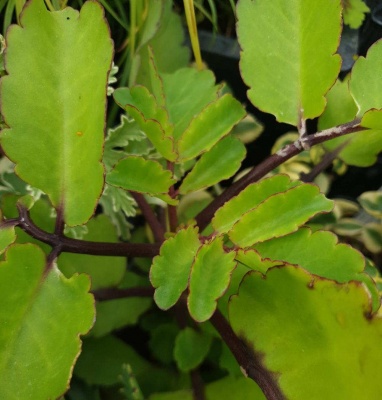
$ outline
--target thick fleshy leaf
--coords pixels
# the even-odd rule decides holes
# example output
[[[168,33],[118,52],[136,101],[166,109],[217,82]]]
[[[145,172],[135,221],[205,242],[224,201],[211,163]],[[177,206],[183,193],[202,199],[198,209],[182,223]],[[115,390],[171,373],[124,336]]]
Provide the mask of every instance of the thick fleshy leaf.
[[[226,253],[223,247],[223,237],[218,237],[209,242],[205,243],[196,254],[190,277],[189,292],[187,303],[190,314],[196,321],[201,322],[208,320],[212,315],[216,308],[218,299],[223,295],[230,283],[230,277],[236,265],[234,260],[235,252]]]
[[[333,207],[333,202],[320,193],[317,186],[309,184],[302,184],[283,193],[276,194],[270,197],[256,208],[246,213],[233,227],[229,234],[230,239],[236,244],[242,247],[250,246],[255,243],[267,240],[275,237],[282,236],[295,231],[312,217],[318,213],[331,211]]]
[[[290,178],[286,175],[277,175],[270,178],[264,179],[258,183],[251,184],[238,195],[226,203],[216,212],[212,222],[214,229],[218,232],[222,233],[230,231],[235,223],[240,220],[243,215],[248,211],[257,207],[261,203],[274,194],[284,192],[302,183],[300,182],[292,182]]]
[[[361,232],[363,227],[363,223],[360,221],[354,218],[342,218],[332,226],[332,231],[338,235],[352,237],[357,237]]]
[[[6,261],[0,262],[0,288],[2,295],[0,306],[0,373],[2,377],[0,388],[0,398],[12,400],[27,399],[57,399],[67,390],[72,372],[72,367],[80,351],[81,344],[78,335],[87,333],[94,322],[94,299],[88,292],[90,285],[89,278],[84,275],[77,275],[67,280],[54,265],[47,274],[45,254],[36,245],[26,244],[24,245],[11,245],[6,254]]]
[[[274,260],[270,259],[269,257],[263,256],[263,259],[261,256],[256,250],[252,249],[239,249],[236,254],[235,259],[248,268],[265,274],[268,269],[275,266],[279,266],[285,264],[284,260],[278,262],[278,259]]]
[[[378,154],[382,148],[382,137],[381,132],[382,124],[377,120],[381,118],[375,115],[373,110],[371,115],[366,114],[362,125],[376,128],[350,134],[325,142],[323,146],[331,152],[346,142],[346,146],[340,151],[338,157],[347,164],[364,167],[374,164]],[[357,111],[357,106],[348,88],[348,78],[341,82],[339,79],[327,94],[327,106],[319,121],[318,126],[320,130],[329,128],[352,121],[356,117]]]
[[[207,355],[211,347],[212,337],[204,332],[198,332],[191,328],[188,327],[178,333],[175,343],[174,352],[174,357],[178,367],[182,371],[187,372],[198,367],[203,361]]]
[[[127,88],[120,88],[114,91],[113,95],[115,100],[119,106],[126,110],[129,115],[137,122],[140,128],[147,136],[161,155],[168,160],[173,161],[176,159],[176,154],[174,151],[174,144],[172,136],[173,126],[170,124],[168,115],[166,110],[158,105],[153,95],[143,86],[135,86],[129,89]]]
[[[15,228],[12,226],[1,226],[0,224],[0,254],[2,254],[9,246],[10,245],[15,242],[16,238]]]
[[[325,105],[325,95],[336,79],[340,69],[340,55],[333,55],[338,47],[341,29],[341,5],[339,0],[321,0],[313,2],[302,0],[278,0],[274,1],[260,0],[241,0],[237,6],[238,28],[238,38],[242,49],[240,66],[243,79],[249,87],[248,97],[255,106],[276,116],[278,121],[298,125],[301,118],[305,119],[317,117],[323,112]]]
[[[172,238],[167,239],[160,248],[160,255],[155,257],[150,272],[150,280],[155,290],[154,298],[157,305],[162,309],[166,310],[173,306],[187,287],[191,268],[195,256],[200,246],[197,229],[191,226],[186,229],[181,230]]]
[[[169,170],[165,170],[158,162],[151,160],[147,160],[141,157],[130,156],[132,157],[127,157],[118,162],[111,172],[107,174],[106,180],[108,184],[132,191],[148,194],[159,197],[170,204],[174,204],[174,200],[168,194],[170,186],[177,182],[172,178],[172,174]]]
[[[63,209],[65,222],[70,225],[78,225],[86,222],[92,215],[102,191],[104,169],[101,163],[104,137],[107,75],[111,65],[113,46],[101,6],[97,2],[91,1],[85,3],[80,13],[70,8],[55,12],[48,12],[43,1],[33,0],[25,7],[21,17],[21,26],[12,26],[8,32],[7,39],[6,66],[8,75],[1,79],[1,110],[9,128],[2,131],[1,145],[8,157],[16,163],[16,172],[25,181],[48,194],[55,208]],[[27,64],[29,73],[24,73]]]
[[[180,138],[194,117],[200,114],[207,105],[217,100],[218,94],[219,86],[215,85],[215,78],[211,70],[198,71],[194,68],[182,68],[171,74],[162,74],[164,93],[166,101],[166,108],[168,111],[171,122],[174,124],[174,131],[173,135],[176,140]]]
[[[358,115],[363,116],[366,111],[373,109],[382,109],[382,77],[374,72],[381,66],[382,58],[382,42],[379,41],[370,47],[365,57],[361,56],[358,58],[352,69],[349,87],[352,95],[358,107]]]
[[[364,210],[369,214],[376,218],[381,219],[382,219],[382,192],[378,191],[371,191],[367,192],[364,192],[360,197],[359,195],[358,200]]]
[[[82,254],[62,253],[58,260],[58,265],[60,269],[67,277],[71,277],[74,273],[87,273],[91,278],[92,290],[114,286],[120,283],[125,273],[126,267],[126,258],[122,257],[106,256],[95,256]],[[88,231],[83,237],[83,240],[87,240],[97,242],[117,242],[118,240],[116,229],[105,215],[99,215],[89,221],[87,225]]]
[[[240,168],[241,163],[245,157],[246,151],[244,144],[238,139],[232,136],[228,136],[219,142],[209,151],[202,156],[195,165],[189,174],[187,175],[179,189],[180,194],[185,194],[189,192],[209,187],[221,181],[229,178],[234,175],[236,171]]]
[[[228,93],[205,107],[198,116],[191,120],[190,124],[182,135],[178,143],[179,158],[184,161],[195,157],[211,149],[218,141],[229,133],[232,129],[245,115],[245,111],[242,105]]]
[[[343,283],[352,280],[359,280],[363,281],[365,264],[365,260],[361,253],[348,245],[338,243],[338,239],[333,233],[324,231],[317,231],[313,233],[309,228],[301,228],[298,231],[286,236],[274,239],[261,243],[255,245],[255,249],[260,253],[263,258],[268,258],[272,260],[279,260],[298,265],[314,274]]]
[[[270,268],[266,276],[253,272],[247,274],[240,287],[239,294],[231,299],[229,311],[231,325],[238,336],[249,345],[255,354],[261,354],[261,363],[269,372],[269,379],[280,388],[286,398],[295,400],[350,399],[378,399],[382,390],[382,382],[379,378],[379,373],[382,362],[382,321],[380,317],[372,314],[369,296],[363,285],[355,281],[343,284],[317,277],[299,267]]]

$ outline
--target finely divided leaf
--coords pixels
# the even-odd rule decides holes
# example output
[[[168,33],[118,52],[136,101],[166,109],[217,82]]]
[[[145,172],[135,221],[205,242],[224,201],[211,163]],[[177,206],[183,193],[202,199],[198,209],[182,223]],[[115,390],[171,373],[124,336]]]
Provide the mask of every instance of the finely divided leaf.
[[[323,112],[326,103],[324,96],[336,79],[340,69],[341,57],[335,53],[338,47],[341,29],[341,4],[339,0],[320,0],[311,2],[304,0],[241,0],[237,6],[238,28],[238,38],[242,49],[240,66],[243,79],[249,87],[248,97],[255,106],[276,116],[278,121],[298,125],[300,119],[315,118]]]
[[[24,245],[11,245],[6,254],[6,261],[0,263],[0,288],[2,295],[0,306],[0,373],[2,380],[0,387],[0,398],[9,400],[30,399],[57,399],[67,390],[71,376],[73,365],[80,351],[81,343],[78,335],[87,333],[94,321],[94,299],[88,292],[90,285],[89,277],[82,275],[76,275],[67,280],[55,266],[47,273],[45,256],[42,250],[31,244]]]
[[[232,252],[226,253],[223,247],[223,237],[218,237],[209,242],[205,243],[199,250],[195,257],[190,277],[188,302],[188,307],[190,314],[196,321],[201,322],[208,320],[212,315],[216,309],[217,301],[224,293],[229,285],[232,272],[236,265],[234,258],[236,253]]]
[[[65,221],[68,225],[78,225],[87,221],[93,213],[102,191],[104,169],[101,163],[104,137],[107,75],[111,65],[113,47],[102,9],[98,3],[93,1],[86,2],[79,13],[71,8],[49,13],[41,0],[33,0],[26,5],[21,16],[21,26],[14,25],[9,29],[7,37],[6,66],[8,75],[1,79],[1,103],[2,113],[9,128],[2,131],[1,145],[8,157],[16,163],[16,172],[24,181],[48,194],[55,208],[63,209]]]
[[[179,158],[184,161],[195,157],[211,149],[218,141],[229,133],[232,129],[245,115],[245,111],[242,105],[228,93],[205,107],[198,116],[191,120],[190,124],[182,135],[178,143]]]
[[[150,272],[150,281],[155,289],[154,299],[157,305],[162,309],[167,310],[177,302],[183,291],[187,288],[191,267],[194,261],[194,258],[200,245],[197,228],[191,227],[181,230],[172,238],[167,239],[163,244],[160,250],[160,255],[155,257]]]
[[[254,354],[261,355],[260,361],[268,373],[268,379],[280,388],[285,398],[294,400],[351,399],[378,399],[382,390],[382,382],[379,376],[379,372],[382,365],[382,321],[379,315],[373,315],[369,295],[361,283],[353,281],[343,284],[315,276],[300,268],[290,266],[270,269],[265,276],[254,272],[247,274],[240,287],[238,295],[231,298],[229,309],[230,321],[234,331],[250,347]]]
[[[212,221],[212,225],[216,231],[222,233],[227,232],[232,229],[233,225],[241,218],[243,214],[250,210],[255,208],[269,197],[277,193],[284,192],[291,188],[301,184],[301,182],[292,182],[290,178],[286,175],[276,175],[272,177],[264,179],[258,183],[251,184],[238,195],[223,205],[216,213]]]
[[[209,187],[231,177],[240,167],[241,163],[245,157],[246,151],[244,144],[238,139],[232,136],[228,136],[219,142],[209,151],[200,158],[188,175],[187,175],[179,189],[180,194],[185,194],[191,191],[194,191]]]
[[[148,194],[159,197],[173,205],[174,200],[168,195],[169,189],[176,181],[172,178],[172,174],[169,170],[165,170],[158,162],[151,160],[146,160],[140,157],[131,156],[125,158],[118,162],[116,166],[107,175],[106,180],[108,184],[132,191],[142,193]]]
[[[317,186],[309,184],[302,184],[283,193],[276,194],[270,197],[262,203],[256,208],[246,213],[233,227],[229,234],[230,239],[236,244],[242,247],[250,246],[257,242],[288,234],[295,231],[302,225],[315,215],[321,212],[328,212],[332,210],[333,206],[333,202],[320,193]]]

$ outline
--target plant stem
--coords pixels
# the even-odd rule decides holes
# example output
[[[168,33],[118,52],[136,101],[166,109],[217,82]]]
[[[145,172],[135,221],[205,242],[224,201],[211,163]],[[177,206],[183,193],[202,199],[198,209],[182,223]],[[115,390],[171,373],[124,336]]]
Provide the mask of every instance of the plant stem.
[[[210,320],[213,325],[229,348],[237,361],[243,373],[257,383],[268,400],[286,400],[277,383],[277,376],[269,371],[261,364],[259,355],[255,353],[243,342],[238,338],[225,318],[218,309],[213,315]]]
[[[135,192],[130,192],[137,203],[142,213],[150,227],[153,233],[156,242],[162,243],[165,238],[165,232],[163,228],[158,219],[154,213],[152,209],[142,194]]]
[[[287,145],[275,153],[253,168],[244,176],[225,190],[222,194],[218,196],[203,210],[195,218],[201,232],[209,224],[215,213],[223,204],[238,194],[249,185],[257,181],[290,158],[302,152],[306,146],[311,147],[329,140],[349,134],[367,129],[360,126],[360,120],[357,119],[352,122],[306,136],[304,140],[304,145],[299,138],[296,142]]]
[[[198,369],[193,369],[190,373],[193,392],[193,400],[205,400],[204,384],[203,380],[202,380]]]
[[[48,244],[54,248],[59,247],[61,252],[66,252],[82,254],[109,256],[140,257],[144,257],[151,258],[159,254],[160,244],[122,243],[94,242],[86,241],[68,238],[64,236],[59,236],[55,234],[49,233],[36,226],[31,219],[28,210],[21,204],[18,205],[19,217],[17,225],[27,233],[36,239]],[[15,224],[15,219],[12,219],[12,224]]]

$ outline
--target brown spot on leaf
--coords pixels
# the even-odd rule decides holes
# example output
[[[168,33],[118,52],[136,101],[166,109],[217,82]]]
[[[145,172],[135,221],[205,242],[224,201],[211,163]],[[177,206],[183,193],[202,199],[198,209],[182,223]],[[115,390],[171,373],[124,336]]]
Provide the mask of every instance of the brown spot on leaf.
[[[76,134],[78,136],[82,136],[83,134],[83,132],[79,131],[77,131]]]

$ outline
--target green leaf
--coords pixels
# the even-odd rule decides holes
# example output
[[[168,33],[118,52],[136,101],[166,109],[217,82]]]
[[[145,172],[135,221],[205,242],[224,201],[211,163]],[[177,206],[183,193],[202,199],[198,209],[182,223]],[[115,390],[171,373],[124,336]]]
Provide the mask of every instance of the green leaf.
[[[338,235],[350,237],[357,237],[361,232],[363,227],[363,223],[354,218],[342,218],[332,226],[332,231]]]
[[[346,142],[346,146],[340,151],[338,157],[349,165],[353,165],[362,167],[369,166],[375,163],[378,154],[382,148],[381,130],[382,126],[378,112],[373,111],[366,114],[362,122],[362,126],[374,128],[363,131],[350,134],[325,142],[324,147],[330,151],[333,151]],[[327,95],[327,106],[324,112],[320,118],[318,126],[320,130],[329,128],[352,121],[356,116],[358,108],[354,100],[349,91],[347,78],[342,82],[338,80]]]
[[[235,252],[226,253],[223,247],[223,237],[216,237],[215,239],[202,245],[195,257],[190,276],[189,293],[187,303],[190,314],[196,321],[201,322],[208,320],[214,312],[217,305],[217,301],[224,293],[229,286],[231,274],[237,264],[234,262]]]
[[[83,341],[83,350],[77,362],[74,372],[75,375],[89,384],[105,386],[111,386],[119,384],[121,369],[124,364],[129,364],[134,372],[143,394],[147,397],[151,393],[157,391],[164,391],[179,387],[183,383],[180,375],[163,368],[159,368],[154,366],[123,341],[112,336],[106,336],[99,339],[89,338]]]
[[[238,3],[237,12],[238,21],[237,34],[242,49],[240,65],[243,78],[249,88],[248,97],[255,106],[276,116],[278,121],[298,125],[300,119],[314,118],[320,115],[325,107],[325,95],[336,79],[340,69],[341,57],[336,53],[341,31],[341,5],[339,0],[323,0],[312,2],[301,0],[254,1],[244,0]]]
[[[172,136],[173,130],[173,126],[170,124],[168,115],[166,110],[158,105],[155,99],[144,86],[135,86],[130,89],[126,88],[120,88],[114,91],[113,95],[115,100],[119,106],[126,110],[129,115],[136,121],[140,128],[147,136],[161,155],[168,160],[173,161],[176,159],[176,154],[174,151],[174,144]]]
[[[80,272],[89,274],[91,278],[92,290],[114,286],[120,283],[125,273],[126,267],[126,258],[122,257],[106,256],[95,256],[82,254],[64,253],[59,256],[58,265],[61,271],[68,277]],[[83,240],[99,242],[117,242],[118,239],[115,228],[105,215],[100,215],[90,220],[87,225],[88,231],[83,237]]]
[[[272,267],[282,265],[285,261],[274,261],[264,255],[263,259],[256,250],[252,249],[239,249],[236,254],[235,260],[240,262],[240,263],[248,268],[265,274],[268,269]]]
[[[250,379],[242,377],[235,378],[235,377],[228,376],[208,384],[205,387],[205,392],[206,400],[220,400],[224,399],[241,400],[265,400],[265,396],[255,382]],[[192,400],[193,398],[192,391],[182,391],[163,393],[156,393],[149,398],[149,400]]]
[[[358,107],[358,115],[363,116],[366,111],[373,109],[382,109],[382,77],[374,72],[379,68],[382,61],[382,42],[378,41],[370,47],[365,57],[361,56],[358,58],[352,69],[352,71],[349,86],[350,91]]]
[[[209,187],[225,179],[227,179],[234,175],[239,168],[245,156],[246,152],[244,144],[238,139],[232,136],[228,136],[219,142],[209,151],[202,156],[197,162],[189,174],[187,175],[179,189],[180,194],[185,194],[189,192]]]
[[[191,226],[186,229],[181,230],[172,238],[167,239],[160,248],[160,255],[154,258],[150,271],[150,281],[155,289],[154,299],[159,308],[166,310],[170,308],[176,303],[183,292],[187,288],[191,268],[195,256],[200,246],[197,229]]]
[[[266,276],[253,272],[247,274],[242,283],[238,295],[231,299],[229,313],[232,327],[239,338],[249,345],[254,354],[261,354],[261,364],[269,373],[269,378],[279,387],[286,398],[295,400],[350,399],[377,399],[382,391],[382,383],[378,376],[382,360],[382,348],[380,344],[382,333],[382,319],[371,313],[371,304],[369,296],[363,285],[358,282],[353,282],[342,284],[312,275],[301,268],[291,266],[270,269]]]
[[[355,119],[357,112],[357,106],[349,90],[349,81],[348,76],[342,81],[338,79],[336,82],[326,95],[327,104],[325,109],[318,121],[318,126],[319,130],[323,130],[347,123]],[[347,136],[325,142],[325,148],[328,143],[335,143],[336,140],[340,139],[344,141],[348,140],[348,134]],[[338,142],[337,146],[342,142]],[[333,145],[329,148],[332,149]]]
[[[72,373],[72,367],[80,351],[81,345],[78,335],[87,333],[94,321],[94,299],[88,292],[90,285],[88,277],[79,274],[67,280],[54,265],[50,270],[46,270],[46,260],[43,251],[33,244],[24,245],[11,245],[6,254],[6,261],[0,262],[0,289],[3,297],[0,306],[0,373],[2,377],[0,388],[0,398],[9,400],[30,399],[51,399],[60,397],[67,389]]]
[[[363,0],[348,0],[342,4],[344,4],[343,15],[344,23],[348,25],[353,29],[358,29],[362,24],[365,18],[365,13],[371,12],[370,10]]]
[[[166,108],[169,114],[169,117],[174,127],[173,137],[178,141],[191,122],[194,117],[198,115],[211,103],[217,100],[220,87],[215,84],[215,78],[213,73],[209,70],[198,71],[194,68],[182,68],[171,74],[162,74],[164,92]]]
[[[326,278],[335,280],[341,283],[347,282],[351,280],[360,280],[359,276],[363,273],[365,266],[365,260],[361,253],[350,246],[345,244],[339,244],[337,238],[333,233],[324,231],[317,231],[313,233],[309,228],[301,228],[298,231],[283,237],[273,239],[265,242],[256,244],[255,248],[263,258],[268,258],[272,260],[279,260],[298,265],[304,268],[311,273]]]
[[[4,253],[4,252],[11,244],[15,242],[16,238],[15,227],[13,226],[4,226],[0,225],[0,254]]]
[[[107,174],[106,179],[108,184],[132,191],[147,194],[158,197],[171,204],[173,204],[177,202],[168,195],[169,189],[176,181],[172,178],[172,174],[169,170],[165,170],[158,162],[151,160],[146,160],[140,157],[131,156],[123,159]]]
[[[178,367],[181,371],[188,372],[198,367],[203,362],[209,351],[211,346],[212,338],[211,336],[203,332],[198,332],[191,328],[187,327],[178,333],[175,343],[174,352],[174,357]]]
[[[236,222],[240,220],[243,214],[252,209],[256,208],[261,203],[271,196],[277,193],[284,192],[291,188],[301,184],[301,182],[292,182],[290,178],[286,175],[276,175],[272,177],[264,179],[260,182],[249,185],[238,195],[226,203],[216,212],[212,222],[215,231],[222,233],[230,231]]]
[[[317,186],[309,184],[302,184],[283,193],[276,194],[270,197],[257,207],[243,215],[241,219],[235,224],[229,234],[230,239],[236,244],[242,247],[250,246],[255,243],[267,240],[275,237],[282,236],[295,231],[312,217],[318,213],[331,211],[333,207],[333,202],[320,193]]]
[[[101,162],[103,148],[106,101],[106,88],[108,71],[111,65],[113,46],[101,6],[93,0],[85,3],[80,13],[70,8],[52,13],[47,11],[43,1],[33,0],[27,4],[21,16],[21,26],[14,25],[8,32],[7,39],[6,65],[8,75],[2,78],[1,92],[2,102],[2,113],[10,129],[2,130],[1,144],[8,157],[16,163],[16,172],[23,180],[47,193],[55,208],[63,209],[65,221],[70,226],[84,224],[92,215],[102,191],[104,169]],[[28,75],[24,72],[28,64]]]
[[[148,48],[151,47],[156,57],[156,64],[160,72],[172,73],[183,67],[187,66],[189,62],[189,49],[184,44],[185,35],[180,15],[173,11],[171,2],[165,1],[160,1],[163,8],[161,15],[157,12],[158,0],[149,0],[148,15],[142,28],[143,33],[146,29],[151,31],[151,36],[155,29],[155,34],[145,45],[140,41],[133,67],[135,74],[131,82],[136,82],[150,88],[149,57],[149,53]],[[155,26],[148,26],[152,21],[160,16],[160,23]],[[146,37],[150,36],[144,33]]]
[[[164,364],[171,364],[174,359],[174,352],[175,340],[179,332],[179,328],[173,323],[163,323],[150,329],[150,333],[151,337],[149,343],[149,347],[153,355],[156,359],[160,361]]]
[[[203,109],[199,115],[192,119],[189,125],[180,138],[178,144],[179,154],[179,158],[184,161],[196,157],[202,153],[211,149],[220,139],[228,134],[232,129],[245,115],[245,111],[242,105],[229,94],[226,94],[208,105]]]

